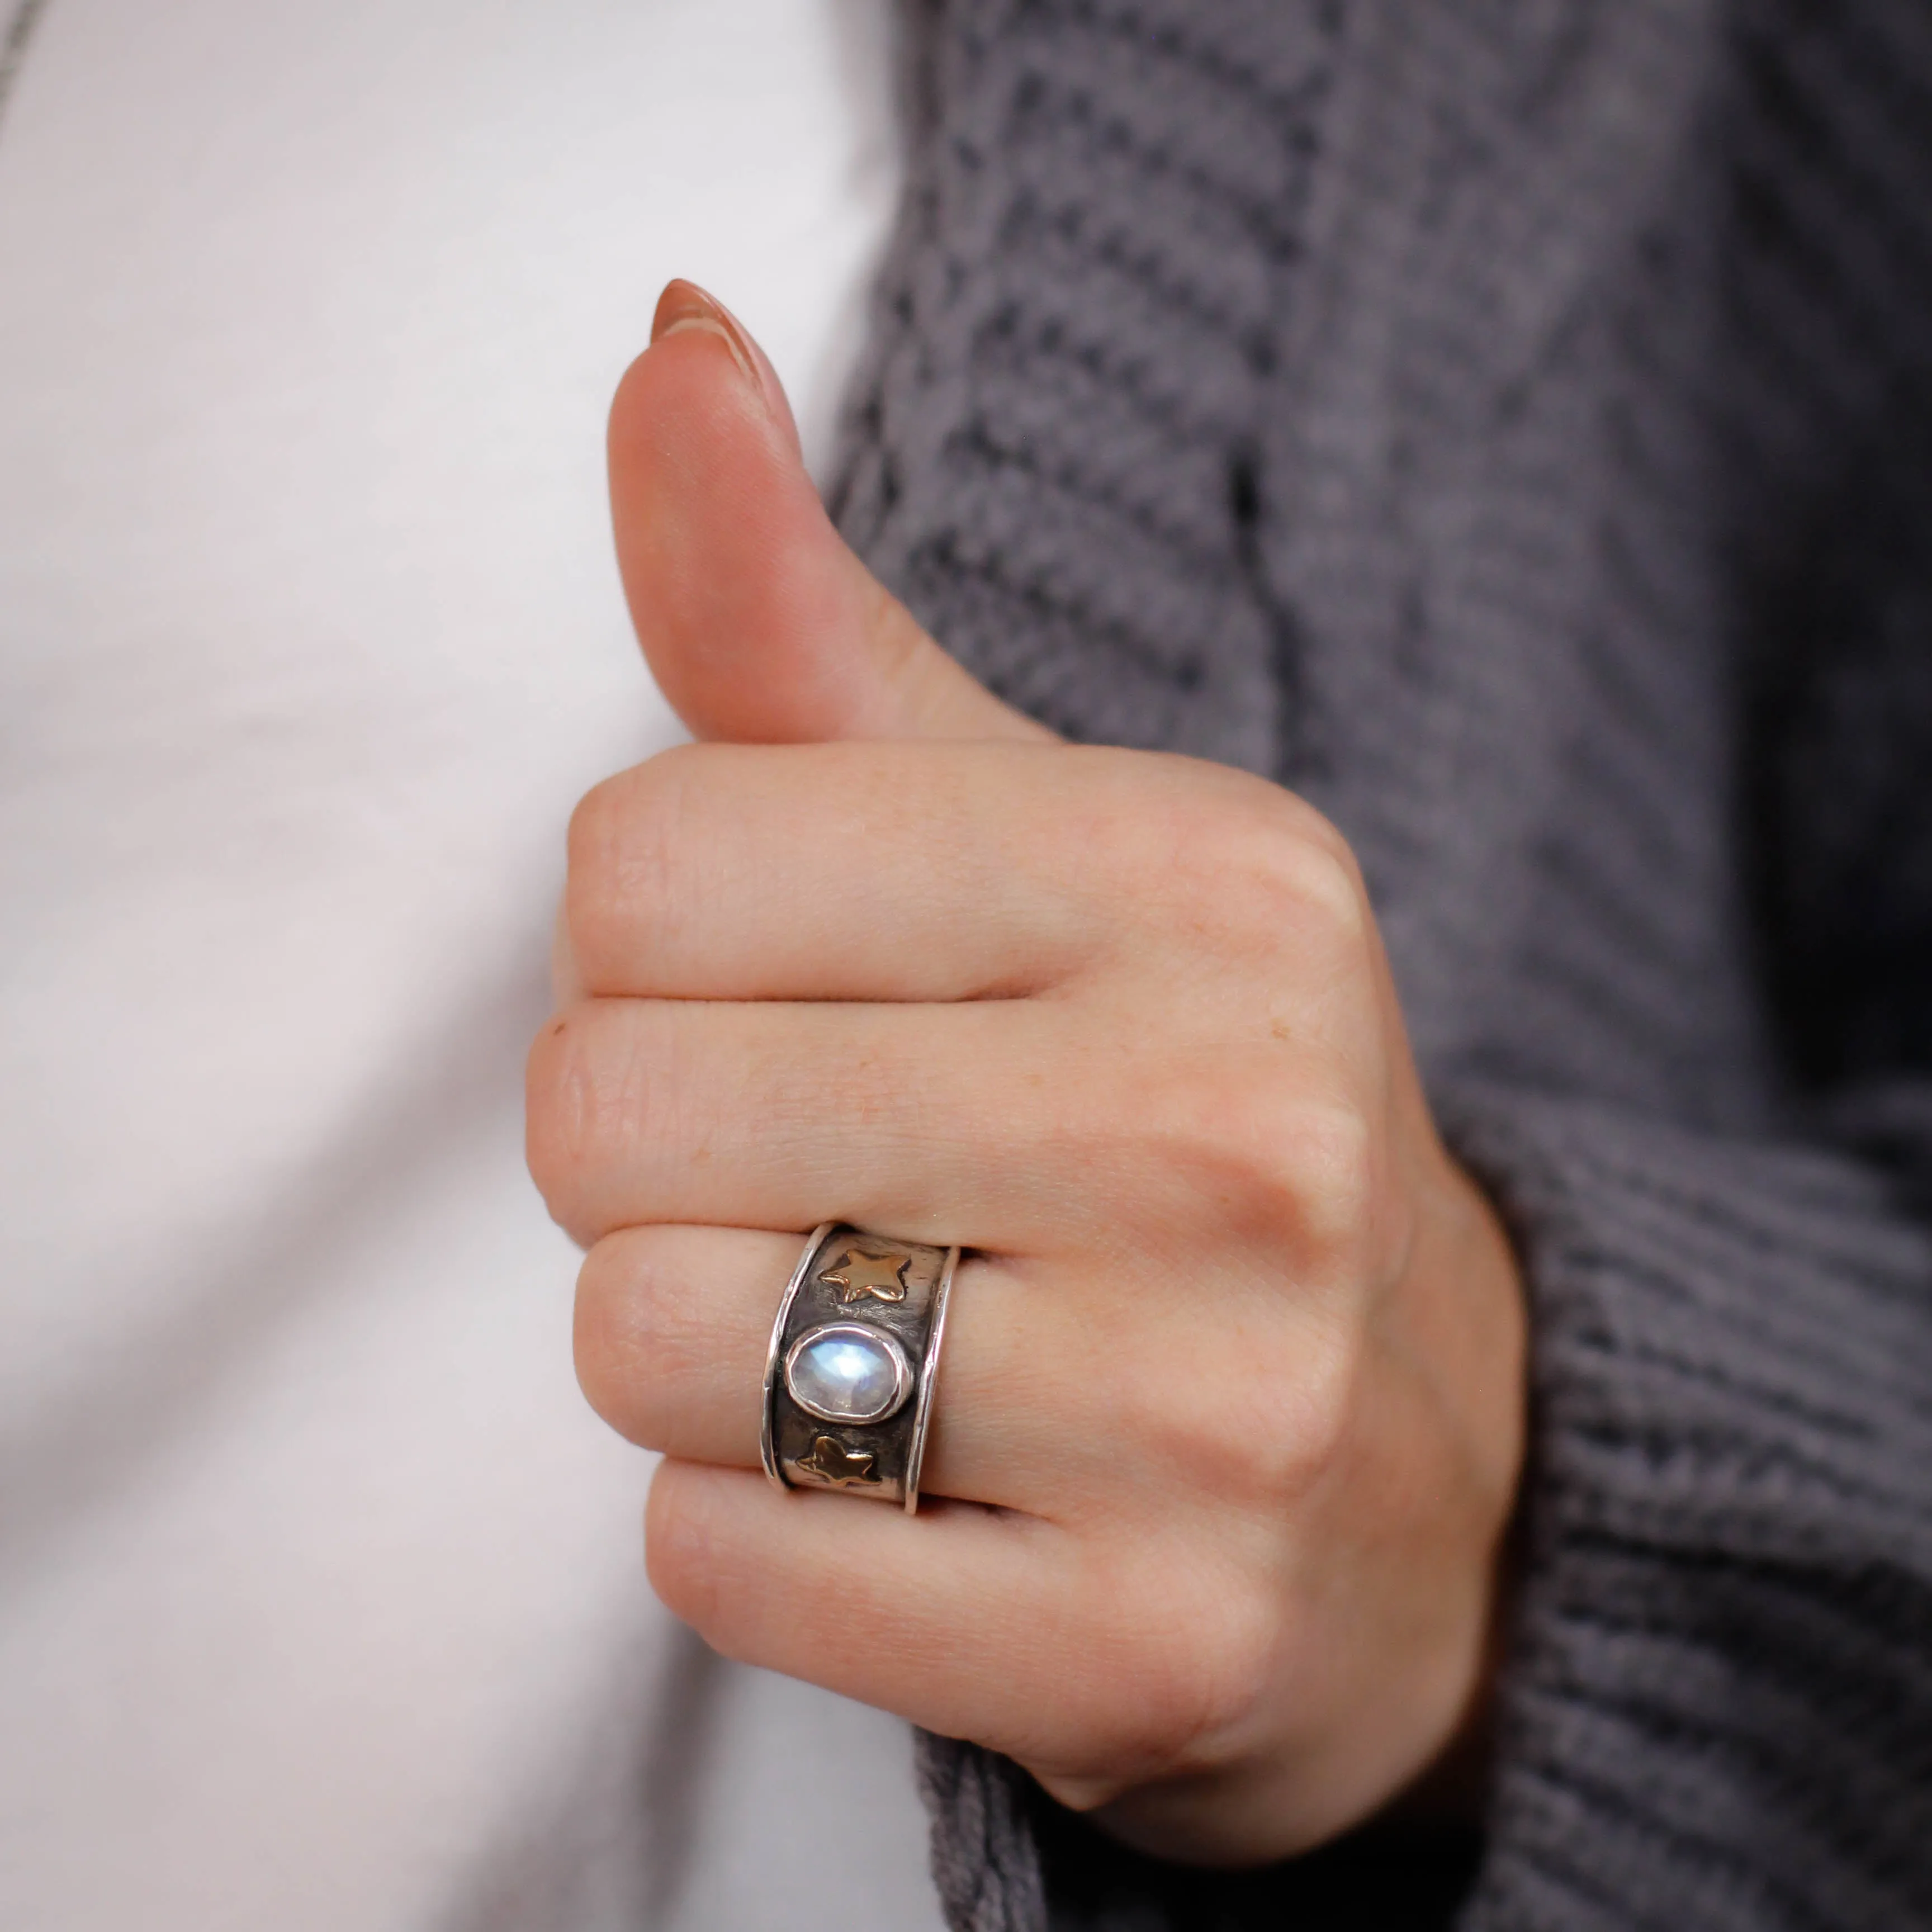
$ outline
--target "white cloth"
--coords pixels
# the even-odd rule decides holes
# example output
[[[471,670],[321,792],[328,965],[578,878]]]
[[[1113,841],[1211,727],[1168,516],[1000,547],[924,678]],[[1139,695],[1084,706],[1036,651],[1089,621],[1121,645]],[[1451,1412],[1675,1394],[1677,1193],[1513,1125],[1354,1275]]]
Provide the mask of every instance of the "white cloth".
[[[708,1660],[648,1596],[638,1528],[649,1461],[604,1432],[574,1390],[568,1340],[574,1254],[548,1223],[520,1163],[520,1060],[545,1005],[545,947],[568,807],[588,784],[675,735],[630,640],[610,556],[601,459],[605,404],[671,273],[712,285],[765,341],[819,454],[895,188],[883,0],[51,0],[0,125],[0,1922],[14,1932],[467,1932],[529,1927],[918,1932],[935,1924],[903,1726],[813,1690]]]

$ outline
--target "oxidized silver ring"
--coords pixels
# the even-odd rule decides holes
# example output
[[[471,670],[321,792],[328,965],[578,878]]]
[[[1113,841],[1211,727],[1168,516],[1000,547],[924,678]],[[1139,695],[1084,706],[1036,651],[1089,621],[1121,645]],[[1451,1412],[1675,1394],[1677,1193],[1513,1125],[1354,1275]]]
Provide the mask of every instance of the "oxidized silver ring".
[[[767,1476],[782,1489],[817,1486],[903,1504],[908,1514],[916,1512],[947,1300],[961,1250],[894,1239],[830,1222],[814,1231],[786,1287],[772,1328],[764,1376],[761,1456]]]

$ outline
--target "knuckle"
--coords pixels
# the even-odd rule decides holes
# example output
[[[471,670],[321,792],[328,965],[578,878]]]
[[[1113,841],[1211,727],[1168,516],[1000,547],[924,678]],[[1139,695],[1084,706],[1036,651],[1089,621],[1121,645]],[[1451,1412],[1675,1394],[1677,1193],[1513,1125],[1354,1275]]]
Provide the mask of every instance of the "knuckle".
[[[615,908],[620,902],[616,887],[623,868],[630,803],[636,789],[632,774],[626,773],[602,782],[580,800],[572,814],[566,837],[567,868],[564,904],[566,929],[580,968],[586,970],[602,964],[611,950]]]
[[[526,1074],[526,1154],[530,1172],[554,1217],[577,1238],[587,1243],[608,1231],[594,1219],[593,1204],[618,1162],[640,1176],[649,1170],[634,1157],[664,1132],[664,1116],[674,1108],[677,1079],[650,1004],[592,1000],[581,1003],[547,1023],[532,1046]]]
[[[1218,1591],[1211,1603],[1203,1604],[1196,1636],[1198,1650],[1186,1685],[1186,1701],[1176,1712],[1186,1718],[1186,1729],[1178,1736],[1180,1761],[1214,1762],[1221,1754],[1217,1747],[1229,1732],[1240,1730],[1264,1702],[1282,1649],[1283,1616],[1276,1595],[1250,1578]]]
[[[1366,891],[1354,856],[1340,834],[1309,808],[1289,800],[1292,811],[1278,806],[1264,815],[1264,822],[1250,829],[1234,856],[1242,868],[1243,890],[1258,916],[1276,934],[1292,934],[1300,943],[1347,955],[1358,953],[1366,946],[1370,918]]]
[[[707,1490],[700,1472],[668,1460],[659,1465],[652,1481],[646,1512],[646,1568],[652,1588],[668,1610],[721,1650],[726,1648],[720,1622],[724,1594],[722,1588]]]
[[[562,1222],[564,1198],[573,1180],[576,1152],[582,1138],[578,1125],[580,1052],[572,1031],[572,1014],[563,1014],[546,1022],[533,1042],[526,1060],[525,1119],[526,1160],[532,1178],[554,1217]]]
[[[1291,1177],[1299,1246],[1324,1274],[1351,1267],[1359,1260],[1374,1228],[1381,1166],[1378,1133],[1360,1108],[1349,1104],[1311,1102],[1294,1108],[1274,1125],[1279,1134],[1274,1157]]]
[[[1286,917],[1344,935],[1361,930],[1366,918],[1366,896],[1359,867],[1347,841],[1330,821],[1302,799],[1280,787],[1240,773],[1227,773],[1211,787],[1194,787],[1170,807],[1178,814],[1174,844],[1196,893],[1215,903],[1240,908],[1271,926]]]
[[[1291,1079],[1273,1066],[1228,1067],[1219,1056],[1178,1093],[1164,1122],[1154,1124],[1154,1159],[1192,1197],[1196,1211],[1204,1204],[1226,1235],[1279,1252],[1286,1245],[1299,1268],[1326,1275],[1348,1266],[1373,1226],[1381,1159],[1378,1132],[1361,1107],[1348,1099],[1310,1093],[1306,1079]]]
[[[1216,1472],[1227,1492],[1270,1519],[1278,1519],[1318,1489],[1341,1463],[1355,1422],[1361,1352],[1359,1334],[1351,1324],[1308,1322],[1299,1322],[1285,1345],[1250,1363],[1233,1377],[1223,1414],[1222,1466]]]
[[[1183,1559],[1144,1565],[1126,1585],[1110,1584],[1113,1600],[1124,1612],[1097,1640],[1102,1659],[1136,1689],[1131,1703],[1114,1705],[1108,1731],[1092,1757],[1108,1767],[1107,1786],[1086,1794],[1086,1804],[1105,1802],[1120,1790],[1176,1772],[1209,1766],[1221,1756],[1221,1742],[1238,1731],[1262,1704],[1281,1647],[1282,1617],[1272,1594],[1252,1578],[1199,1562],[1198,1552],[1190,1550]]]
[[[650,1230],[632,1228],[606,1235],[588,1251],[578,1276],[573,1328],[573,1354],[579,1384],[595,1412],[640,1447],[656,1450],[667,1447],[659,1420],[664,1410],[664,1394],[691,1366],[692,1337],[687,1326],[664,1318],[670,1295]]]
[[[607,1236],[590,1249],[578,1274],[572,1327],[573,1359],[579,1386],[595,1412],[616,1427],[618,1412],[630,1409],[634,1365],[643,1357],[636,1343],[634,1322],[625,1304],[623,1270],[614,1255],[621,1236]]]
[[[694,746],[677,747],[598,784],[580,800],[572,816],[567,839],[568,866],[565,901],[566,928],[580,968],[592,988],[626,980],[625,965],[638,958],[644,936],[661,945],[693,916],[692,869],[683,862]]]
[[[1362,1350],[1358,1324],[1297,1304],[1285,1305],[1194,1336],[1162,1335],[1158,1352],[1122,1394],[1132,1435],[1152,1448],[1185,1494],[1208,1498],[1252,1521],[1280,1523],[1337,1466],[1354,1423]],[[1205,1399],[1177,1403],[1173,1395],[1178,1376]]]

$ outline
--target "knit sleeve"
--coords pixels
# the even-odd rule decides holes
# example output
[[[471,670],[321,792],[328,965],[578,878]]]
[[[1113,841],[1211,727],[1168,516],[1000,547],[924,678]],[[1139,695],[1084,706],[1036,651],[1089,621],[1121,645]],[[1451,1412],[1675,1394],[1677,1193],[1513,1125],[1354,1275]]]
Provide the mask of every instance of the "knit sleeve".
[[[1932,1239],[1886,1172],[1838,1154],[1724,1144],[1580,1102],[1519,1100],[1490,1093],[1450,1109],[1460,1150],[1497,1193],[1518,1232],[1534,1303],[1535,1460],[1526,1490],[1526,1557],[1499,1712],[1501,1750],[1485,1868],[1460,1923],[1473,1932],[1520,1928],[1922,1926],[1932,1918]]]
[[[1040,6],[1012,0],[919,0],[908,8],[906,92],[913,103],[907,189],[847,415],[828,503],[838,526],[879,578],[989,688],[1073,740],[1166,748],[1270,772],[1281,757],[1288,625],[1255,567],[1258,430],[1294,263],[1335,26],[1323,0],[1229,0],[1210,10],[1174,1]]]

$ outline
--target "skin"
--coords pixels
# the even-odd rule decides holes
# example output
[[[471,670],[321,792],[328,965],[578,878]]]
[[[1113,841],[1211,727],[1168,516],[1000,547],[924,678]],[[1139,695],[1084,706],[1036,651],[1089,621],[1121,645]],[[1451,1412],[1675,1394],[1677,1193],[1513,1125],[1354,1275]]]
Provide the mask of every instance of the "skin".
[[[674,283],[614,406],[610,453],[619,554],[636,628],[660,685],[699,740],[599,785],[574,814],[558,958],[560,1006],[529,1062],[529,1159],[552,1214],[588,1251],[578,1295],[576,1360],[589,1400],[627,1438],[663,1453],[647,1509],[647,1563],[658,1594],[717,1648],[996,1748],[1122,1838],[1167,1856],[1220,1864],[1262,1862],[1315,1845],[1424,1786],[1478,1726],[1524,1436],[1525,1311],[1513,1258],[1492,1210],[1434,1130],[1360,874],[1336,830],[1289,792],[1225,768],[1167,756],[1064,745],[974,684],[866,572],[824,517],[770,367],[736,324],[698,290]],[[968,1246],[953,1295],[920,1515],[770,1486],[758,1469],[759,1387],[772,1312],[806,1228],[835,1216],[918,1240]]]

